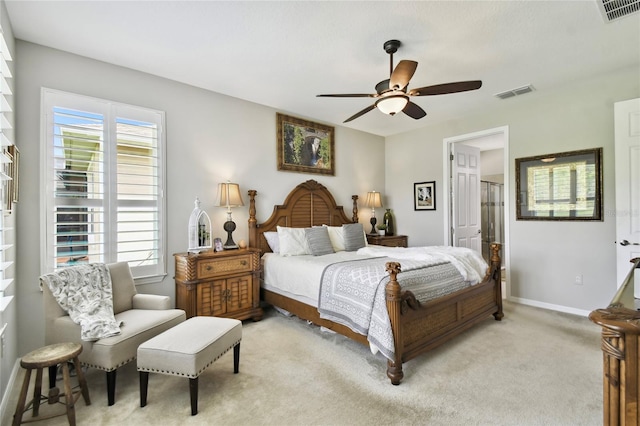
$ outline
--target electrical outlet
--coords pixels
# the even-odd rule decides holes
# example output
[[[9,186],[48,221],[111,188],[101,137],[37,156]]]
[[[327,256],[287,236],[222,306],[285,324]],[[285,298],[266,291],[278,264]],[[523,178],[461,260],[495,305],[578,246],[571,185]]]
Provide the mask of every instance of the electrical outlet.
[[[577,275],[576,274],[575,280],[575,284],[578,285],[583,285],[583,275],[581,274]]]

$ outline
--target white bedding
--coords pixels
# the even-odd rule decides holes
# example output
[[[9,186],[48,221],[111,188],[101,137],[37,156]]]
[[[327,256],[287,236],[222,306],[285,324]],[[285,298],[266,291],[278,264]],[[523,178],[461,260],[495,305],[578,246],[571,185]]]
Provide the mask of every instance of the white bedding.
[[[263,287],[281,293],[285,292],[289,295],[294,295],[296,299],[317,306],[322,273],[328,264],[351,260],[372,257],[388,257],[395,260],[413,260],[434,262],[443,261],[451,262],[461,274],[465,281],[475,284],[481,281],[487,269],[487,264],[479,253],[467,248],[438,246],[405,248],[369,245],[354,252],[343,251],[321,256],[304,255],[300,256],[282,256],[272,253],[267,253],[262,257],[263,267]]]
[[[282,256],[272,253],[267,253],[262,257],[263,267],[263,287],[280,293],[285,292],[308,304],[317,305],[322,274],[323,270],[330,264],[345,261],[364,258],[373,256],[350,252],[342,251],[336,253],[319,256],[308,255],[296,256]]]

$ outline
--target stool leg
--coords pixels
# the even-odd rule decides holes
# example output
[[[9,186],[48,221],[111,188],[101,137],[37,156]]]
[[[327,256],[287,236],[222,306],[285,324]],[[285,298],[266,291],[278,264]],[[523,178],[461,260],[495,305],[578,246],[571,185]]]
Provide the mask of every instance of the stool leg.
[[[73,360],[80,388],[86,405],[91,405],[90,397],[89,392],[82,368],[77,356]]]
[[[240,350],[240,343],[238,343],[234,348],[234,374],[237,374],[239,371]]]
[[[22,387],[13,420],[13,426],[19,426],[22,422],[22,417],[24,412],[26,400],[31,374],[31,369],[26,369]]]
[[[148,381],[149,374],[148,372],[140,371],[139,373],[140,387],[140,407],[145,407],[147,403],[147,399]]]
[[[75,399],[71,388],[71,382],[68,364],[67,362],[63,362],[62,365],[64,388],[65,401],[67,409],[67,415],[70,426],[75,426],[76,424],[75,414],[74,399]]]
[[[194,378],[190,378],[189,381],[190,394],[191,404],[191,412],[192,416],[197,414],[198,410],[198,377]]]
[[[33,407],[32,416],[36,418],[39,414],[39,408],[41,400],[42,390],[41,392],[42,384],[43,368],[37,368],[36,376],[36,380],[34,388],[33,399]]]

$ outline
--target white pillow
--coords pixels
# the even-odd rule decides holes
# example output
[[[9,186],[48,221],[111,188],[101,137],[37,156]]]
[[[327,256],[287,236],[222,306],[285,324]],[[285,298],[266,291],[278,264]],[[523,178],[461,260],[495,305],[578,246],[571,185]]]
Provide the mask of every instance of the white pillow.
[[[312,254],[307,244],[305,232],[305,228],[293,228],[277,226],[277,230],[280,249],[280,255],[285,256],[290,256],[305,255]]]
[[[274,231],[272,232],[264,232],[264,235],[267,242],[273,253],[278,254],[279,254],[280,250],[279,240],[278,233]]]
[[[327,228],[329,235],[330,240],[335,252],[343,251],[345,250],[343,233],[343,229],[341,226],[339,227],[323,225]]]

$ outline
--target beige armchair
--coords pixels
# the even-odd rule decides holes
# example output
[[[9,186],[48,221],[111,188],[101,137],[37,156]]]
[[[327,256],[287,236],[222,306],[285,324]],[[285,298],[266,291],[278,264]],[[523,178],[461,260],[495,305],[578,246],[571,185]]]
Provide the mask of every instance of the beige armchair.
[[[79,356],[81,365],[106,371],[108,406],[114,405],[115,399],[116,368],[136,359],[138,345],[185,320],[186,316],[183,310],[171,309],[170,297],[137,293],[132,275],[126,262],[107,265],[111,276],[113,299],[113,307],[116,321],[121,322],[121,334],[91,342],[80,340],[80,325],[74,323],[56,301],[47,285],[42,285],[44,300],[45,322],[45,345],[64,342],[76,342],[82,344],[83,350]],[[50,367],[50,388],[55,387],[56,367]]]

